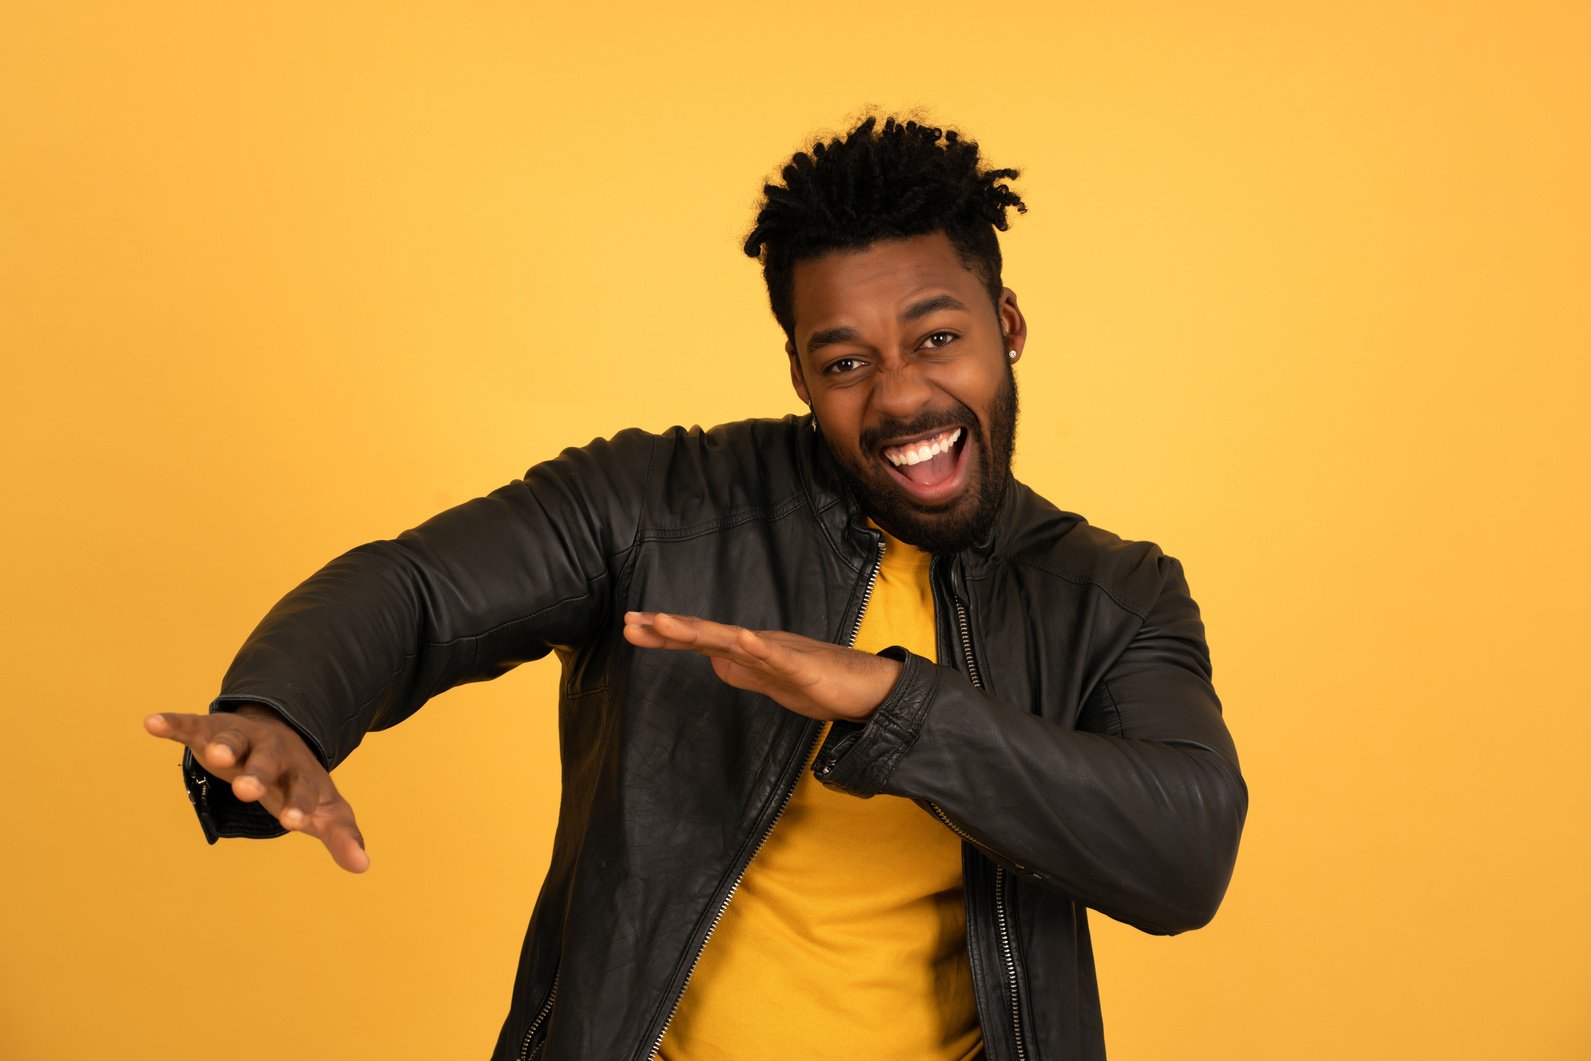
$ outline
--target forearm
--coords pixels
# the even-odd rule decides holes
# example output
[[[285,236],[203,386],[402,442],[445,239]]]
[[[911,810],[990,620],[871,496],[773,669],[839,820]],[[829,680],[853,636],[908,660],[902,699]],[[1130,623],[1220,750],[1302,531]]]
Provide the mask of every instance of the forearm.
[[[445,643],[426,632],[434,625],[435,603],[426,601],[426,575],[394,542],[376,542],[358,547],[332,561],[280,600],[251,633],[227,671],[213,709],[226,710],[248,702],[268,705],[298,730],[329,769],[347,757],[369,730],[394,723],[412,712],[440,687],[454,683],[472,647],[466,639]]]
[[[419,573],[407,567],[390,542],[365,545],[337,558],[290,592],[262,619],[234,658],[210,711],[268,711],[293,729],[327,770],[340,763],[381,719],[398,720],[415,710],[429,694],[424,676],[443,677],[459,667],[454,645],[429,648],[424,643],[425,610],[418,587]],[[190,750],[183,758],[184,783],[208,840],[224,837],[268,838],[286,831],[259,803],[238,800],[229,784],[206,771]]]
[[[634,540],[644,472],[655,439],[640,432],[624,432],[613,440],[569,450],[489,495],[449,509],[394,539],[366,544],[341,555],[286,595],[264,618],[237,653],[211,711],[231,711],[247,704],[264,705],[294,729],[327,771],[349,756],[367,732],[396,724],[437,694],[460,683],[491,678],[555,648],[582,644],[608,607],[608,579]],[[208,836],[277,836],[281,828],[255,804],[240,802],[188,755],[183,766],[188,789]]]
[[[1167,933],[1198,927],[1211,919],[1230,879],[1247,804],[1246,790],[1218,714],[1191,699],[1182,706],[1186,734],[1174,739],[1132,739],[1067,729],[975,688],[959,673],[910,656],[900,682],[868,726],[820,750],[817,770],[826,783],[863,795],[888,793],[928,803],[984,851],[1026,878],[1061,891],[1079,902],[1148,931]]]
[[[338,557],[282,599],[251,634],[226,674],[217,707],[252,701],[270,706],[301,731],[329,769],[345,759],[368,731],[395,725],[435,695],[458,684],[495,677],[558,646],[582,644],[606,607],[606,581],[632,542],[640,508],[640,479],[654,440],[640,432],[624,432],[613,440],[569,450],[496,491],[443,512],[394,539],[365,544]]]

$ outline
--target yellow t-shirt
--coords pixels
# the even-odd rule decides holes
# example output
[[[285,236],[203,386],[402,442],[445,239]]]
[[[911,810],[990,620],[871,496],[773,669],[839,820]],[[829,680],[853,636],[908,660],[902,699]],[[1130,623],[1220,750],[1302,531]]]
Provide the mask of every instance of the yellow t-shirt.
[[[885,1061],[961,1061],[982,1056],[982,1042],[967,957],[960,840],[927,812],[906,798],[884,795],[862,799],[826,788],[807,769],[774,830],[754,859],[694,970],[657,1056],[660,1061],[760,1061],[786,1058]],[[898,644],[930,659],[936,658],[934,611],[928,576],[930,555],[886,535],[884,557],[855,647],[868,652]]]

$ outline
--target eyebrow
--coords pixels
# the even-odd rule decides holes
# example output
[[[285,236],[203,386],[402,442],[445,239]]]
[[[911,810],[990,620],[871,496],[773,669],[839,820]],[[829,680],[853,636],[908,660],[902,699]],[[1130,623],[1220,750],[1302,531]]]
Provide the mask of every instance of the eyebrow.
[[[908,307],[901,315],[901,320],[907,322],[915,321],[940,310],[957,310],[966,311],[967,307],[957,299],[948,294],[941,294],[917,302]]]
[[[903,322],[912,322],[942,310],[957,310],[966,311],[967,307],[956,298],[948,294],[941,294],[913,303],[904,310],[900,317]],[[808,340],[807,351],[810,356],[824,346],[859,341],[859,336],[855,329],[843,326],[816,331]]]
[[[807,349],[809,356],[824,346],[858,341],[859,337],[855,329],[848,327],[837,327],[816,331],[808,340]]]

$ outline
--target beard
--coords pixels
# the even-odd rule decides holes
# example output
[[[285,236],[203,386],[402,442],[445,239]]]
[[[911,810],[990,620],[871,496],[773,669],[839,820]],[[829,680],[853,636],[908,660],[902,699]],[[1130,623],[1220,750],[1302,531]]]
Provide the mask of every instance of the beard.
[[[1014,371],[1008,363],[1005,380],[990,409],[988,429],[986,435],[973,411],[963,404],[953,411],[926,414],[910,422],[895,421],[864,430],[859,440],[861,463],[857,463],[856,455],[840,452],[825,434],[824,440],[843,480],[860,501],[865,513],[893,537],[935,555],[959,552],[983,539],[992,525],[1010,479],[1018,408]],[[977,448],[962,455],[963,460],[977,459],[967,489],[953,499],[934,505],[919,504],[894,484],[879,452],[883,441],[957,427],[965,428],[963,446]]]

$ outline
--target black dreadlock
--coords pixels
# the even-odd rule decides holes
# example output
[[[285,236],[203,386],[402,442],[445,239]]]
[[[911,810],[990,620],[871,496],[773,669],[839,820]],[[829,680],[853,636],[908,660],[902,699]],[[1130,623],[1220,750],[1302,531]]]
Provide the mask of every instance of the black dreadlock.
[[[743,246],[747,256],[760,257],[773,313],[789,338],[793,338],[792,290],[794,265],[834,250],[863,248],[879,241],[944,231],[966,263],[983,281],[994,304],[1001,293],[1001,255],[995,230],[1006,231],[1008,207],[1025,214],[1027,205],[1003,182],[1020,176],[1016,169],[981,170],[978,145],[955,132],[889,116],[878,130],[876,117],[869,116],[846,135],[796,153],[782,171],[783,185],[767,184],[754,226]]]

